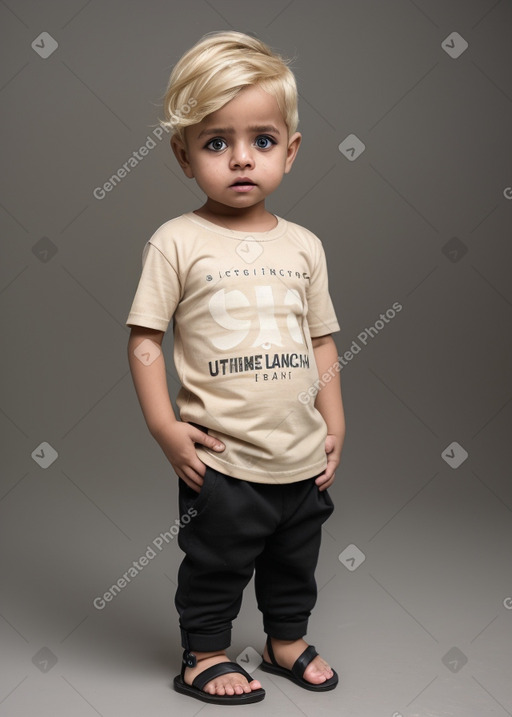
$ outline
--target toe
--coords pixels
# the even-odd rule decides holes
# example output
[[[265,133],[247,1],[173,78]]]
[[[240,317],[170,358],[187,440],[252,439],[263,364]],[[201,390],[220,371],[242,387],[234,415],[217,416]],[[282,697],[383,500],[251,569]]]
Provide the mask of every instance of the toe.
[[[315,684],[319,684],[325,681],[326,677],[320,674],[315,671],[306,669],[304,673],[303,678],[308,682]]]
[[[329,665],[322,660],[317,658],[306,668],[304,675],[304,679],[314,684],[320,684],[326,681],[332,677],[334,673],[332,671]]]

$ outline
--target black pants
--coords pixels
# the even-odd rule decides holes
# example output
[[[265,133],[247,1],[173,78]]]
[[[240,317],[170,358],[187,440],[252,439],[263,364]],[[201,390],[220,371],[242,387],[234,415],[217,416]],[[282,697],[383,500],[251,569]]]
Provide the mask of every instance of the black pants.
[[[181,528],[178,538],[179,546],[186,553],[178,573],[178,585],[175,602],[180,618],[182,647],[202,652],[226,649],[231,643],[232,622],[237,616],[241,606],[243,590],[255,571],[255,587],[258,607],[263,615],[264,632],[277,639],[296,640],[306,635],[308,619],[317,597],[317,590],[314,576],[321,542],[321,527],[335,508],[327,490],[320,492],[313,478],[286,485],[256,483],[233,478],[208,467],[199,495],[179,479],[179,496]]]

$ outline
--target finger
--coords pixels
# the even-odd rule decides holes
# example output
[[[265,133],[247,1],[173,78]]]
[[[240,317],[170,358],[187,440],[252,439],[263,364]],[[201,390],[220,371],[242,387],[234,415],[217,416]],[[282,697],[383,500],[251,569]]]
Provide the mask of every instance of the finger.
[[[185,469],[186,469],[190,478],[200,487],[203,485],[204,480],[204,476],[206,472],[206,466],[197,456],[193,456],[190,460]]]
[[[183,481],[195,492],[198,493],[202,490],[203,479],[198,476],[194,473],[189,473],[191,474],[184,473]]]
[[[335,476],[333,468],[330,470],[328,465],[325,472],[316,478],[315,482],[318,487],[320,491],[322,491],[329,487],[334,481]]]
[[[183,481],[192,489],[196,492],[200,492],[202,486],[204,482],[203,476],[206,471],[206,466],[196,456],[189,462],[174,466],[174,470]]]
[[[319,487],[327,480],[325,472],[324,473],[318,476],[317,477],[315,480],[315,484]]]
[[[334,481],[334,474],[332,477],[324,482],[320,485],[319,486],[319,490],[320,492],[324,491],[332,485]]]
[[[330,454],[334,449],[335,447],[333,441],[330,440],[329,437],[326,439],[325,446],[325,452],[326,454]]]
[[[332,461],[328,461],[324,474],[329,481],[333,477],[336,467],[336,463]]]
[[[197,434],[193,433],[193,439],[195,443],[199,443],[207,447],[220,452],[225,449],[225,444],[218,439],[203,432],[198,430]]]

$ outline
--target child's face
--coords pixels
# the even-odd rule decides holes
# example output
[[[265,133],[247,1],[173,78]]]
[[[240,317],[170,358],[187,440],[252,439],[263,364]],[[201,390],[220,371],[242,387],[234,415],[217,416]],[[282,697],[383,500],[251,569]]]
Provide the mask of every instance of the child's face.
[[[290,171],[302,137],[298,132],[289,138],[287,128],[275,97],[257,86],[249,86],[240,91],[238,95],[220,109],[208,115],[199,123],[186,128],[184,145],[178,138],[172,138],[171,143],[176,156],[187,177],[194,178],[211,202],[233,208],[243,210],[258,204],[264,205],[264,199],[279,186],[284,174]]]

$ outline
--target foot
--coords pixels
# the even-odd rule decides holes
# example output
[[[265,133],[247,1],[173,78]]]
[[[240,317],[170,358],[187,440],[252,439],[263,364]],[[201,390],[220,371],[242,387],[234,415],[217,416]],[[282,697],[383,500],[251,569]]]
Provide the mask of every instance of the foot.
[[[280,666],[290,670],[297,659],[304,651],[308,647],[308,643],[301,639],[295,641],[279,640],[275,638],[271,638],[272,649],[274,653],[275,659]],[[312,684],[321,684],[332,677],[334,674],[328,663],[317,655],[307,667],[304,673],[303,678]],[[266,645],[263,655],[265,661],[271,662]]]
[[[250,682],[240,673],[228,673],[230,674],[221,675],[210,681],[204,686],[203,691],[213,695],[227,696],[232,695],[241,695],[261,688],[261,684],[257,679]],[[197,676],[206,669],[222,662],[229,662],[229,659],[224,651],[210,652],[202,652],[192,651],[195,656],[196,654],[197,664],[194,668],[186,667],[184,675],[184,681],[190,685]]]

